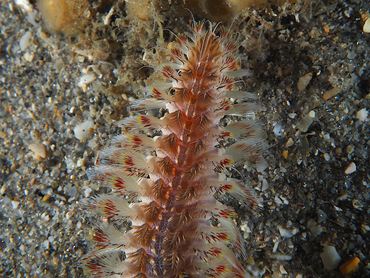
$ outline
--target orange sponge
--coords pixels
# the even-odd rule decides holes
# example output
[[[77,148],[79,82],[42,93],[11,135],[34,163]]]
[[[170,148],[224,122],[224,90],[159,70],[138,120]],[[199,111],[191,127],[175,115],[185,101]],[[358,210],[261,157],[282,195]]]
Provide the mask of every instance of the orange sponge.
[[[81,31],[83,27],[87,24],[88,18],[90,14],[90,6],[87,0],[37,0],[37,6],[44,20],[45,25],[49,31],[54,32],[62,33],[65,35],[70,35]]]

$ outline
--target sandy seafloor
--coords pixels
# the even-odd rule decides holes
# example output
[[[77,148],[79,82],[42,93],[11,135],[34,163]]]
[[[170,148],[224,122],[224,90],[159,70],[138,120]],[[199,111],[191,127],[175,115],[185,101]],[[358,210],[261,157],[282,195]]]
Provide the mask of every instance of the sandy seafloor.
[[[248,257],[243,262],[248,270],[266,277],[343,277],[338,267],[332,270],[325,269],[320,256],[325,246],[333,246],[340,257],[339,266],[355,257],[359,258],[358,270],[350,277],[370,277],[370,120],[359,120],[357,112],[363,109],[370,110],[370,35],[361,31],[364,21],[360,15],[370,11],[369,1],[315,1],[311,4],[287,8],[286,12],[274,7],[275,15],[269,9],[256,11],[254,21],[246,14],[234,22],[234,28],[239,28],[239,37],[242,67],[250,70],[251,75],[245,78],[245,90],[258,94],[259,101],[266,111],[256,116],[267,131],[268,148],[265,156],[269,167],[262,173],[257,173],[253,166],[236,165],[244,180],[248,181],[262,199],[259,209],[253,212],[236,204],[234,200],[223,198],[222,201],[234,206],[239,216],[236,220],[244,234]],[[108,143],[110,138],[122,132],[116,121],[128,115],[127,105],[140,95],[152,70],[143,66],[155,58],[156,44],[161,42],[157,24],[152,20],[134,22],[125,12],[124,4],[120,5],[107,27],[100,28],[90,39],[72,38],[48,33],[37,15],[32,23],[11,0],[0,1],[0,277],[83,277],[81,259],[87,251],[94,224],[100,219],[83,208],[82,201],[94,193],[98,185],[88,181],[85,170],[93,166],[98,150]],[[174,6],[163,6],[157,11],[163,27],[178,32],[188,31],[189,13],[183,17],[176,15]],[[93,121],[91,133],[83,140],[76,139],[74,130],[79,123]],[[298,90],[298,80],[304,76],[313,76],[308,85]],[[93,81],[85,87],[78,84],[85,71]],[[37,157],[30,148],[37,146],[47,153],[45,158]],[[339,90],[337,95],[325,101],[322,94],[330,90]],[[170,32],[164,31],[163,47],[174,38]],[[102,21],[109,9],[105,9],[95,18],[96,22]],[[346,169],[353,162],[357,170],[347,174]],[[20,38],[26,39],[20,49]]]

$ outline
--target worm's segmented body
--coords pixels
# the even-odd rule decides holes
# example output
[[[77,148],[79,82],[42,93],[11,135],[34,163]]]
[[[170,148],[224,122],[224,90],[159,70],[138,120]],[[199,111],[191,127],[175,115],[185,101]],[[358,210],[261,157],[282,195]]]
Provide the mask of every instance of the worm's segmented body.
[[[147,114],[124,119],[121,124],[132,131],[130,135],[121,135],[101,154],[104,163],[94,169],[94,177],[113,189],[113,194],[93,198],[90,205],[110,220],[126,218],[132,221],[132,229],[125,234],[113,227],[105,224],[95,231],[96,250],[87,257],[86,267],[94,277],[178,277],[249,277],[233,252],[243,253],[243,240],[231,219],[235,213],[231,208],[222,204],[213,197],[214,193],[229,193],[245,205],[255,205],[256,201],[248,187],[239,181],[228,177],[223,173],[225,168],[242,159],[249,159],[263,167],[261,131],[258,125],[248,118],[239,118],[223,128],[217,124],[225,115],[236,115],[242,117],[259,110],[259,106],[242,99],[254,97],[250,93],[234,90],[234,77],[242,77],[243,71],[237,69],[237,46],[228,30],[221,28],[218,36],[211,30],[206,30],[201,22],[193,26],[192,38],[180,34],[170,50],[173,62],[161,66],[162,74],[168,79],[168,83],[155,85],[150,89],[152,98],[140,101],[135,108],[142,111],[162,107],[167,108],[168,112],[161,120]],[[149,138],[138,130],[161,129],[162,135],[155,138]],[[236,138],[235,143],[225,149],[219,144],[232,137]],[[127,202],[127,196],[137,196],[139,201],[133,205]],[[230,99],[239,99],[239,103],[233,103]]]

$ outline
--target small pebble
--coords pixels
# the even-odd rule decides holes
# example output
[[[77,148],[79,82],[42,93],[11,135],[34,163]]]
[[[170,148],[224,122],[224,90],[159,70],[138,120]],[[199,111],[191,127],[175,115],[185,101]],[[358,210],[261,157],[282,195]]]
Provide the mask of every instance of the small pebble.
[[[332,97],[340,93],[340,89],[336,87],[334,88],[333,88],[323,94],[323,98],[325,102],[326,101]]]
[[[90,188],[86,188],[84,192],[84,194],[85,198],[89,197],[91,192],[92,192],[92,189]]]
[[[330,155],[328,153],[324,153],[324,158],[326,161],[330,161]]]
[[[276,136],[282,136],[284,133],[284,129],[281,123],[280,122],[276,122],[275,124],[274,122],[274,127],[273,132],[274,132]]]
[[[49,241],[47,240],[46,239],[43,243],[43,247],[46,249],[50,248],[49,247]]]
[[[356,165],[354,162],[351,162],[347,167],[345,171],[345,174],[350,174],[356,171],[357,170]]]
[[[347,18],[351,18],[350,17],[353,11],[352,8],[350,8],[346,10],[345,9],[344,13]]]
[[[30,31],[27,31],[25,34],[24,33],[20,39],[19,44],[21,51],[23,51],[29,46],[31,42],[32,34]]]
[[[357,54],[357,53],[353,51],[349,51],[347,55],[347,58],[351,59],[352,61],[352,59],[356,58]]]
[[[322,222],[326,221],[327,217],[327,214],[323,211],[320,209],[317,211],[318,219],[318,223],[322,223]]]
[[[33,5],[30,4],[28,0],[17,0],[19,1],[14,1],[17,6],[18,4],[19,8],[20,8],[25,12],[32,12],[33,10]],[[13,8],[11,8],[11,11],[13,11]]]
[[[356,113],[356,118],[360,121],[366,121],[368,116],[368,111],[364,108],[360,110]]]
[[[65,191],[68,196],[73,197],[75,196],[77,191],[75,187],[71,187],[67,186],[66,188],[65,186]]]
[[[363,27],[363,31],[366,33],[370,33],[370,18],[368,18],[365,22]]]
[[[278,228],[281,236],[285,238],[289,238],[293,237],[296,233],[295,233],[290,230],[286,229],[283,227],[279,225]],[[296,232],[298,232],[297,230]]]
[[[347,154],[351,154],[355,149],[355,146],[351,144],[347,146],[346,149]]]
[[[339,268],[342,274],[345,276],[353,274],[356,270],[357,271],[360,260],[359,258],[355,257],[340,266],[340,268]]]
[[[48,200],[51,196],[52,195],[44,195],[43,199],[42,199],[44,202]]]
[[[320,256],[324,266],[326,270],[332,270],[338,267],[338,266],[340,262],[341,258],[338,253],[335,247],[333,246],[325,246],[322,253],[320,253]]]
[[[298,82],[297,85],[298,90],[301,91],[305,90],[312,78],[312,73],[309,73],[307,74],[302,77],[300,77]]]
[[[308,115],[312,118],[315,118],[315,111],[313,110],[311,110]]]
[[[91,129],[94,127],[94,123],[92,120],[88,120],[84,122],[75,126],[74,131],[73,129],[76,138],[79,140],[83,140],[88,139],[91,133]]]
[[[291,255],[275,254],[271,254],[269,257],[273,259],[284,261],[288,261],[292,260],[292,256]]]
[[[293,146],[294,142],[292,138],[289,138],[285,145],[286,149],[287,148],[291,146]]]
[[[47,154],[45,145],[41,143],[34,143],[29,145],[29,148],[36,156],[37,157],[45,158]]]
[[[244,233],[248,233],[248,234],[252,232],[248,225],[245,223],[244,224],[240,226],[240,228]]]
[[[17,209],[20,203],[17,201],[11,201],[11,206],[12,204],[13,209]]]
[[[288,273],[283,266],[284,265],[280,265],[279,269],[281,274],[285,275],[289,274]]]
[[[23,57],[26,61],[31,62],[33,61],[34,55],[29,52],[26,52],[23,56]]]
[[[77,162],[76,166],[79,167],[83,167],[85,165],[86,161],[84,158],[79,158],[77,161]]]
[[[303,117],[297,124],[298,129],[303,132],[307,132],[307,131],[309,127],[312,123],[314,119],[308,115],[307,115]]]
[[[78,85],[79,86],[83,88],[84,88],[84,85],[87,85],[93,82],[96,78],[96,76],[92,73],[86,73],[81,76],[79,80]]]
[[[315,237],[317,237],[323,230],[323,228],[319,225],[317,225],[317,223],[314,219],[310,219],[307,223],[307,228],[309,228],[311,232],[311,234]]]
[[[282,156],[285,158],[289,157],[288,156],[288,152],[289,151],[285,150],[282,152]]]
[[[268,189],[269,187],[268,181],[265,179],[264,180],[263,178],[262,183],[261,191],[264,191]]]

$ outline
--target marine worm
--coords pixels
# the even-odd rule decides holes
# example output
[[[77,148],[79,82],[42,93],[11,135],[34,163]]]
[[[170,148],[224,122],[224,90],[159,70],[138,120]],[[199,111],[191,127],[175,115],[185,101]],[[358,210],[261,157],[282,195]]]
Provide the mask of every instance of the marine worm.
[[[138,114],[123,120],[119,123],[131,132],[113,138],[111,145],[100,153],[100,163],[92,171],[92,177],[111,189],[111,194],[95,196],[89,202],[89,207],[98,211],[108,223],[99,226],[94,232],[95,249],[85,258],[85,267],[92,277],[164,277],[168,278],[181,277],[250,277],[238,258],[244,254],[244,241],[233,221],[235,214],[234,210],[218,201],[214,195],[226,194],[238,200],[241,205],[254,207],[257,201],[251,189],[241,181],[230,177],[227,169],[239,161],[248,160],[257,164],[257,168],[266,167],[262,154],[263,149],[262,130],[249,116],[262,108],[254,102],[256,98],[253,94],[238,90],[237,81],[247,73],[241,69],[238,57],[238,45],[231,31],[221,26],[217,32],[203,23],[194,23],[191,35],[180,34],[169,49],[172,61],[159,66],[167,82],[155,84],[147,88],[150,97],[141,100],[134,105]],[[114,222],[123,218],[131,223],[131,229],[124,233],[114,226]],[[160,119],[145,113],[147,110],[165,108],[166,115]],[[148,136],[149,131],[157,131],[154,138]],[[219,121],[232,114],[228,121]]]

